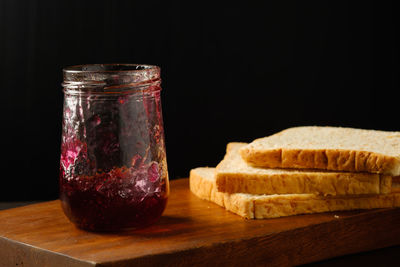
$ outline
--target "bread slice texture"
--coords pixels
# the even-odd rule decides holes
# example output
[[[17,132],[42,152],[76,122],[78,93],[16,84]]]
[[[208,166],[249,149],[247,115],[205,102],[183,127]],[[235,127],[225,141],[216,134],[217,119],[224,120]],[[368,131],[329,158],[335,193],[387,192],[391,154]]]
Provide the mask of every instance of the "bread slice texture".
[[[306,126],[304,127],[296,127],[287,129],[273,135],[255,140],[241,149],[240,153],[245,161],[254,166],[272,168],[301,168],[356,172],[363,172],[378,173],[396,176],[400,176],[400,132],[395,132],[371,130],[337,127],[328,127]]]
[[[394,193],[400,193],[400,176],[397,176],[392,178],[392,183],[391,192]]]
[[[345,196],[325,197],[312,194],[296,194],[274,195],[260,195],[237,193],[231,194],[217,191],[216,185],[215,168],[201,168],[203,167],[190,170],[190,189],[193,194],[202,199],[213,202],[225,208],[229,211],[248,219],[257,219],[274,218],[294,215],[338,211],[361,209],[388,208],[400,206],[400,193],[395,193],[375,195],[361,195]]]
[[[215,168],[210,168],[202,167],[202,168],[191,169],[189,178],[190,182],[190,190],[197,196],[202,199],[210,201],[215,203],[225,208],[230,211],[239,215],[246,218],[254,218],[254,211],[253,200],[245,194],[233,194],[223,193],[218,191],[215,182],[215,178],[214,174]]]
[[[232,142],[227,145],[226,155],[216,168],[216,181],[217,189],[222,192],[233,193],[264,194],[302,194],[306,193],[326,195],[343,195],[366,194],[379,194],[391,192],[392,180],[392,176],[367,173],[359,173],[341,172],[295,169],[273,169],[253,167],[247,164],[242,158],[238,152],[248,144],[244,143]]]

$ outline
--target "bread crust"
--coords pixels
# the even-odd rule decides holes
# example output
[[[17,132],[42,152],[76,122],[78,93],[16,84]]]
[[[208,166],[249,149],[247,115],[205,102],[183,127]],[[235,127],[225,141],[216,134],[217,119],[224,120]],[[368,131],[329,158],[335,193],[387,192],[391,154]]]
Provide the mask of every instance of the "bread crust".
[[[241,157],[252,166],[271,168],[300,168],[355,172],[364,172],[384,174],[395,176],[400,175],[400,132],[389,132],[369,130],[335,127],[296,127],[290,128],[268,137],[257,139],[245,147],[240,150]],[[379,145],[375,146],[369,145],[379,141],[381,141],[380,145],[387,150],[379,150]],[[330,141],[328,146],[324,144],[325,138],[327,143]],[[334,135],[331,140],[329,135]],[[310,132],[310,138],[306,135]],[[336,141],[335,137],[341,139]],[[375,152],[374,150],[378,151],[386,153]],[[349,138],[345,139],[348,134]]]
[[[216,169],[216,182],[218,190],[222,192],[233,193],[266,194],[301,194],[308,193],[326,195],[370,194],[391,193],[391,176],[367,173],[359,173],[305,170],[267,170],[263,168],[253,167],[248,166],[244,160],[240,157],[239,152],[241,148],[246,147],[246,143],[236,143],[234,142],[227,145],[227,153],[224,158],[218,165]],[[321,159],[321,156],[316,157]]]
[[[197,168],[190,171],[190,190],[198,197],[215,203],[225,208],[229,211],[248,219],[260,219],[273,218],[303,214],[317,213],[333,211],[363,209],[400,207],[400,193],[395,193],[375,195],[351,195],[347,196],[325,197],[312,194],[297,194],[275,195],[258,195],[237,193],[231,194],[217,191],[215,181],[215,173],[211,167],[206,170],[202,168]]]
[[[340,211],[360,209],[390,208],[399,206],[398,199],[400,194],[394,194],[378,195],[366,195],[350,197],[328,197],[324,198],[315,196],[293,197],[289,195],[278,197],[271,197],[270,199],[264,198],[259,198],[254,200],[255,212],[255,219],[273,218],[287,216],[302,214],[320,213],[325,212]]]
[[[252,166],[256,167],[271,168],[277,168],[316,169],[337,171],[358,172],[365,172],[382,174],[399,175],[397,170],[398,160],[395,158],[371,152],[361,151],[353,151],[334,149],[326,149],[322,150],[310,149],[280,149],[256,151],[252,151],[247,147],[240,150],[240,154],[245,161]]]

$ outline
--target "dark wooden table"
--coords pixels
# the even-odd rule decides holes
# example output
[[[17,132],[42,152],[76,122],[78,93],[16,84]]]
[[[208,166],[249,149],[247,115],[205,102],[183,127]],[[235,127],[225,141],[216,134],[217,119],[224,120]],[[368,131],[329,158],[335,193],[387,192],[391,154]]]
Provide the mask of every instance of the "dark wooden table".
[[[359,266],[398,266],[400,251],[400,209],[383,209],[364,211],[342,212],[295,216],[268,220],[246,220],[212,203],[199,199],[188,191],[188,179],[171,181],[171,195],[167,209],[158,223],[146,229],[115,234],[89,233],[76,228],[64,217],[58,200],[32,204],[28,202],[0,203],[0,222],[0,266],[163,266],[202,266],[206,265],[236,266],[255,265],[281,266],[307,264],[311,266]],[[6,209],[20,205],[23,207]]]

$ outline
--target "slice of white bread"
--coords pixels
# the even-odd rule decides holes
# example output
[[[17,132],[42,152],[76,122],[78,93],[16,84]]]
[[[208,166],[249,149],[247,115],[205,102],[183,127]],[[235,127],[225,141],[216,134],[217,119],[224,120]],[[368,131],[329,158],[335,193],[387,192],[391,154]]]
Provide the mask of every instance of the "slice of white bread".
[[[190,190],[199,198],[214,202],[232,212],[249,219],[255,219],[272,218],[302,214],[319,213],[323,212],[360,209],[388,208],[400,206],[400,193],[395,193],[375,195],[366,195],[326,197],[310,194],[263,195],[258,195],[238,193],[232,194],[225,193],[217,191],[215,180],[215,168],[198,168],[190,170]]]
[[[216,182],[218,190],[222,192],[233,193],[266,194],[300,194],[307,193],[327,195],[369,194],[391,193],[392,177],[387,175],[364,173],[338,172],[326,171],[287,169],[272,169],[252,167],[245,162],[239,154],[239,150],[247,145],[246,143],[234,143],[228,143],[226,155],[216,168]]]
[[[253,142],[242,148],[240,152],[244,160],[253,166],[273,168],[304,168],[358,172],[382,173],[394,176],[400,175],[400,132],[394,132],[348,128],[336,127],[326,127],[308,126],[290,128],[270,136],[254,140]]]

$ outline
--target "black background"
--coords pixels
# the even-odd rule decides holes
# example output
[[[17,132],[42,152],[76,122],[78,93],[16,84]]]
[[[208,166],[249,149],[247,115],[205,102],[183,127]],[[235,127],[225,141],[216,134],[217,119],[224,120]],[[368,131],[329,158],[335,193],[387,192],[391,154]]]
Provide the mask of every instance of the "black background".
[[[70,65],[94,63],[137,63],[158,65],[162,68],[163,106],[168,162],[170,178],[187,177],[191,168],[202,166],[215,166],[223,157],[226,143],[232,141],[250,141],[295,125],[328,125],[387,130],[400,130],[398,122],[398,80],[399,76],[397,14],[391,2],[368,1],[347,3],[332,1],[303,2],[271,1],[222,5],[210,4],[196,4],[192,1],[90,1],[74,0],[64,1],[42,0],[30,1],[0,0],[0,62],[2,157],[0,200],[44,200],[57,198],[62,112],[62,68]]]

